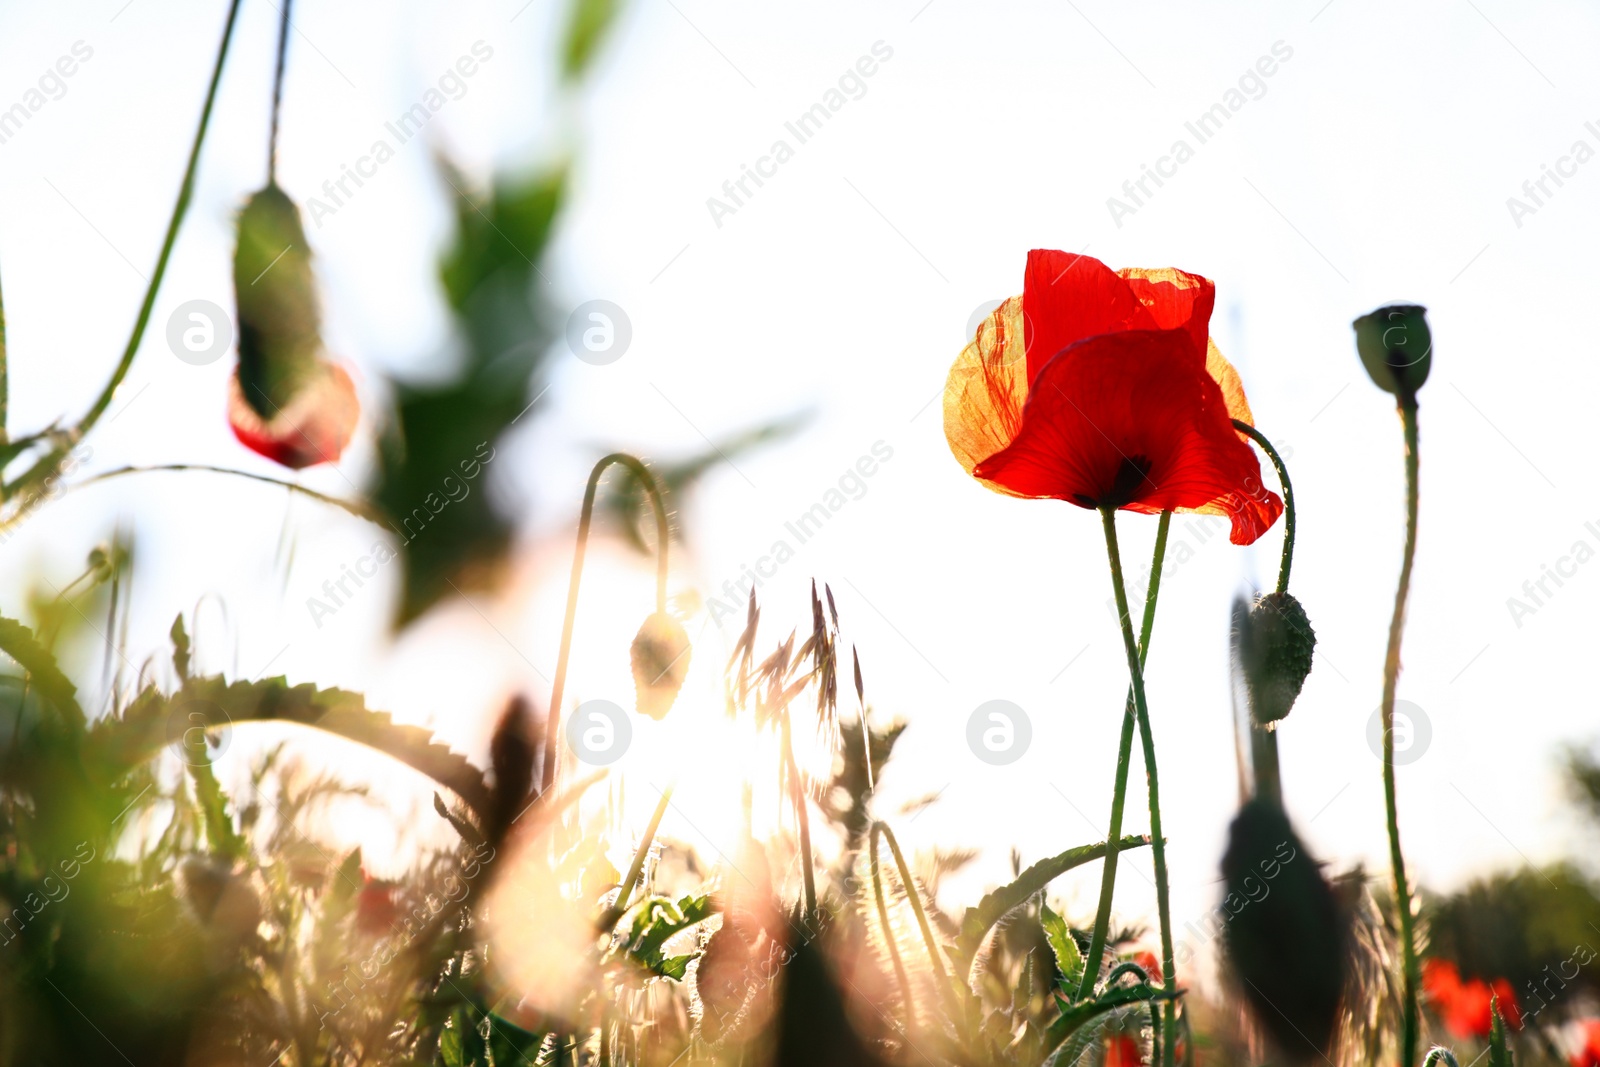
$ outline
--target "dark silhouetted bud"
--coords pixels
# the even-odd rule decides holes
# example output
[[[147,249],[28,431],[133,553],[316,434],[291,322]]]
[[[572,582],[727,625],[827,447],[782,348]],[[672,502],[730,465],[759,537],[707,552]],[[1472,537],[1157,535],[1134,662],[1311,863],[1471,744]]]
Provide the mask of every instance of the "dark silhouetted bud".
[[[669,614],[657,612],[649,616],[641,627],[631,646],[632,672],[636,687],[636,709],[656,721],[662,719],[672,707],[685,679],[691,656],[691,648],[686,632],[678,621]]]
[[[1239,639],[1241,663],[1249,692],[1252,717],[1257,724],[1264,726],[1282,719],[1290,712],[1312,667],[1316,638],[1303,607],[1292,594],[1273,592],[1258,598],[1247,614],[1241,615]]]
[[[512,698],[497,725],[490,744],[490,760],[494,775],[493,808],[487,835],[491,841],[500,841],[510,825],[532,800],[536,747],[533,740],[532,719],[527,701],[520,695]]]
[[[1431,334],[1425,317],[1426,309],[1415,305],[1391,305],[1379,309],[1353,321],[1359,355],[1370,377],[1380,388],[1403,397],[1413,395],[1427,379],[1431,363]]]
[[[1339,1018],[1347,964],[1345,922],[1317,861],[1309,855],[1280,807],[1257,798],[1247,803],[1233,822],[1221,868],[1227,893],[1221,909],[1228,922],[1224,929],[1225,963],[1229,976],[1247,1002],[1256,1026],[1285,1062],[1306,1063],[1323,1060],[1331,1045]]]

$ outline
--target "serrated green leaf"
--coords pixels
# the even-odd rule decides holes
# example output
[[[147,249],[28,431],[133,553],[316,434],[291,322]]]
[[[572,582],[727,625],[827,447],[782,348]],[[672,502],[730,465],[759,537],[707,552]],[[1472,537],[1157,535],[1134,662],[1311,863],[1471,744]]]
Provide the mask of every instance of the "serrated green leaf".
[[[1104,857],[1106,849],[1105,842],[1077,847],[1033,864],[1010,883],[986,894],[976,907],[968,908],[963,917],[956,942],[949,950],[963,973],[969,969],[972,961],[988,932],[1001,918],[1042,890],[1056,877],[1080,865]],[[1120,852],[1149,844],[1149,836],[1127,836],[1122,839]]]
[[[1491,1008],[1492,1022],[1489,1055],[1489,1067],[1514,1067],[1513,1056],[1509,1046],[1503,1018],[1500,1009],[1498,996],[1491,996]]]
[[[1075,990],[1081,979],[1084,963],[1081,951],[1066,921],[1046,905],[1041,905],[1041,923],[1057,966],[1063,977],[1063,984],[1067,989]]]
[[[0,616],[0,649],[26,671],[32,686],[63,718],[73,729],[82,730],[86,724],[86,718],[77,700],[75,687],[60,669],[54,656],[37,641],[32,630],[20,622]]]

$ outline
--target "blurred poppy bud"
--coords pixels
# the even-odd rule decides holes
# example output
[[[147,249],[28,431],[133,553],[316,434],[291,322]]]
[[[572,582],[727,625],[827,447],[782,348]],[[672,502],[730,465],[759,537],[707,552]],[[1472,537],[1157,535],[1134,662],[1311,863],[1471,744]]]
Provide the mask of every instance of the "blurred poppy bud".
[[[1227,893],[1223,903],[1225,964],[1250,1008],[1254,1023],[1287,1063],[1306,1063],[1322,1059],[1331,1045],[1339,1018],[1347,964],[1345,924],[1328,883],[1278,805],[1257,798],[1245,804],[1230,828],[1230,841],[1221,866]]]
[[[253,195],[239,215],[234,275],[238,323],[238,366],[230,384],[229,422],[241,443],[276,462],[295,469],[338,459],[351,437],[360,411],[353,384],[345,370],[326,360],[320,336],[320,317],[308,245],[297,207],[281,189],[272,183]]]
[[[678,621],[668,613],[656,612],[647,618],[632,643],[631,652],[632,671],[636,687],[636,709],[654,720],[661,720],[670,710],[683,684],[689,665],[691,648],[686,632]]]
[[[1303,607],[1295,597],[1286,592],[1275,592],[1259,597],[1249,611],[1240,615],[1239,645],[1241,663],[1249,692],[1251,715],[1257,725],[1264,726],[1282,719],[1290,712],[1312,667],[1316,637]]]
[[[1390,305],[1356,319],[1353,323],[1359,355],[1370,377],[1381,388],[1402,397],[1413,397],[1427,378],[1431,363],[1431,334],[1425,317],[1426,309],[1415,305]]]
[[[513,823],[533,799],[534,763],[537,755],[530,709],[527,700],[519,695],[511,699],[497,725],[490,744],[491,767],[494,773],[494,792],[487,825],[488,839],[492,842],[500,842]]]

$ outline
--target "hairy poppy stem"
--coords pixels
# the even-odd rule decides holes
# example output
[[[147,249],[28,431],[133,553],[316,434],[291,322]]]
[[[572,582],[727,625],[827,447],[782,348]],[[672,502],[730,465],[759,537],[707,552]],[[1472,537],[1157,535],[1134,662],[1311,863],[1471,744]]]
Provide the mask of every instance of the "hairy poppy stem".
[[[1237,431],[1251,438],[1271,459],[1283,490],[1285,526],[1283,547],[1276,592],[1287,593],[1296,535],[1296,516],[1293,489],[1284,461],[1266,436],[1249,423],[1234,418],[1233,425]]]
[[[874,822],[871,832],[870,846],[875,854],[877,838],[880,834],[887,839],[903,887],[917,923],[933,968],[935,983],[952,1014],[951,1018],[961,1027],[961,1014],[950,986],[949,976],[944,966],[939,946],[934,936],[908,866],[892,830],[884,822]]]
[[[0,445],[9,441],[7,430],[9,391],[8,390],[8,373],[3,296],[0,296]]]
[[[287,44],[290,27],[290,12],[293,0],[281,0],[282,4],[273,87],[268,144],[268,184],[275,184],[280,109],[286,62]]]
[[[1162,1061],[1165,1067],[1172,1067],[1176,1024],[1175,998],[1177,989],[1169,900],[1169,883],[1160,811],[1158,777],[1154,745],[1142,675],[1142,653],[1134,634],[1129,612],[1115,527],[1115,508],[1104,506],[1101,510],[1115,595],[1128,663],[1147,777],[1152,855],[1155,870],[1159,921],[1163,954],[1163,978],[1165,991],[1174,998],[1167,1001],[1163,1012]]]
[[[663,614],[666,609],[666,588],[668,569],[668,522],[660,489],[653,475],[640,460],[628,454],[619,452],[607,455],[597,462],[590,474],[583,499],[560,646],[548,713],[541,791],[548,791],[554,782],[560,733],[561,710],[571,649],[582,572],[599,479],[610,465],[619,463],[627,467],[641,482],[652,503],[657,525],[657,574],[656,611]]]
[[[1398,406],[1404,431],[1406,482],[1406,531],[1402,566],[1396,591],[1385,662],[1382,703],[1383,741],[1383,776],[1387,823],[1396,907],[1400,929],[1403,971],[1402,995],[1403,1005],[1401,1067],[1408,1067],[1415,1062],[1419,1031],[1418,987],[1420,979],[1410,890],[1400,841],[1397,810],[1394,753],[1394,708],[1405,614],[1415,555],[1419,506],[1418,412],[1414,390],[1401,392]]]
[[[1102,870],[1102,883],[1090,947],[1078,993],[1080,1000],[1092,994],[1103,957],[1112,907],[1128,775],[1131,759],[1132,739],[1136,718],[1133,687],[1129,684],[1119,745],[1110,824]],[[1138,656],[1141,669],[1147,658],[1172,512],[1162,511],[1159,520],[1142,622]],[[1118,608],[1126,619],[1126,604]]]

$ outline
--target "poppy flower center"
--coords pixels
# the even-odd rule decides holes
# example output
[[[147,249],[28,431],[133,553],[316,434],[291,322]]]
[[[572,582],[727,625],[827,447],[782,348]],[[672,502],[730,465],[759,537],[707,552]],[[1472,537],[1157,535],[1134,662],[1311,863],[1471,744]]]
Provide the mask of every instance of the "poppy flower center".
[[[1079,493],[1074,499],[1087,508],[1120,508],[1143,496],[1152,464],[1144,455],[1123,457],[1109,487],[1098,500]]]

